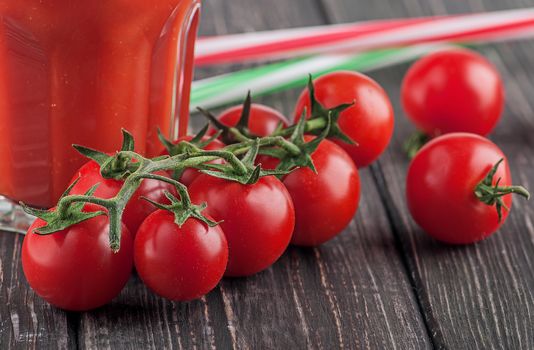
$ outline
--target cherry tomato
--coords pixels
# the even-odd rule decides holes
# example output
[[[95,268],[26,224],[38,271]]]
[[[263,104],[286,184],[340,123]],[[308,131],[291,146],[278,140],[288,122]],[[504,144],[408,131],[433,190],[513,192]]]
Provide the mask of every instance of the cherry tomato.
[[[148,215],[156,210],[154,206],[139,197],[143,196],[160,203],[169,203],[163,192],[168,191],[176,195],[176,191],[173,185],[156,180],[149,179],[145,179],[141,184],[130,200],[123,213],[123,221],[134,236],[139,226]],[[95,183],[100,183],[94,194],[97,197],[107,199],[114,197],[121,189],[123,181],[103,178],[100,172],[100,166],[95,161],[89,161],[80,168],[74,176],[71,182],[79,178],[78,182],[74,185],[69,194],[85,194]],[[166,176],[169,174],[161,172],[157,174]]]
[[[174,214],[164,210],[157,210],[146,218],[140,227],[135,239],[135,266],[140,277],[147,286],[156,293],[170,300],[185,301],[198,298],[206,294],[214,288],[221,279],[225,271],[228,259],[228,247],[226,239],[220,226],[209,227],[198,219],[190,218],[180,228],[175,222]]]
[[[278,165],[280,161],[278,160],[280,159],[271,156],[265,155],[258,155],[255,162],[256,165],[261,164],[262,169],[271,170],[275,170]]]
[[[413,159],[408,170],[406,191],[408,207],[415,221],[431,236],[438,240],[453,244],[463,244],[472,243],[486,238],[498,229],[509,214],[507,210],[502,211],[503,217],[499,223],[496,207],[482,202],[475,196],[475,188],[486,176],[490,170],[500,159],[505,159],[495,174],[493,184],[500,178],[499,186],[509,186],[511,182],[510,170],[504,154],[497,146],[490,141],[475,134],[461,133],[452,133],[435,138],[422,148]],[[502,199],[505,205],[510,208],[512,203],[512,195],[505,195]]]
[[[202,174],[189,187],[192,202],[198,204],[207,203],[206,213],[218,221],[223,220],[220,225],[226,236],[229,247],[229,259],[225,276],[246,276],[254,274],[269,267],[282,255],[289,243],[294,228],[295,216],[292,200],[283,184],[276,178],[272,176],[263,177],[255,184],[247,185]]]
[[[367,166],[377,159],[383,152],[389,144],[392,135],[394,124],[394,113],[389,98],[383,89],[372,79],[362,74],[348,71],[340,71],[323,75],[314,81],[315,95],[317,101],[325,108],[329,109],[339,105],[354,102],[355,104],[342,112],[338,121],[342,131],[359,145],[351,145],[336,139],[332,140],[346,151],[354,161],[358,168]],[[306,108],[308,118],[311,112],[310,99],[307,88],[301,94],[297,103],[294,116],[297,122]]]
[[[416,62],[408,71],[403,81],[401,92],[402,103],[406,114],[422,131],[431,136],[454,132],[469,132],[481,135],[487,135],[493,130],[500,118],[504,103],[504,90],[502,80],[496,68],[487,60],[477,53],[466,49],[449,49],[429,54]]]
[[[184,170],[179,180],[183,185],[189,186],[196,178],[200,173],[197,169],[189,168]],[[203,148],[203,149],[208,151],[219,150],[226,146],[220,140],[215,139]],[[178,139],[174,142],[176,144],[182,141],[191,141],[195,136],[185,136]],[[217,164],[221,164],[224,162],[221,160],[215,160],[209,163]],[[160,155],[168,155],[167,150],[163,150]],[[203,137],[201,141],[205,141],[209,139],[209,137]]]
[[[268,106],[253,103],[251,106],[248,126],[251,133],[256,136],[263,137],[271,135],[276,129],[281,122],[284,127],[289,126],[288,119],[279,112]],[[227,126],[234,126],[238,123],[244,106],[239,105],[230,108],[222,112],[217,119],[223,124]],[[216,130],[212,129],[208,132],[212,135]]]
[[[115,253],[109,248],[109,222],[107,216],[97,216],[58,232],[47,235],[37,234],[32,231],[46,224],[43,220],[37,219],[29,229],[23,243],[22,252],[22,264],[25,276],[29,284],[36,293],[52,305],[66,310],[77,311],[85,311],[99,307],[109,302],[118,295],[127,282],[131,273],[133,265],[133,239],[126,227],[122,228],[121,245],[119,252]]]
[[[300,168],[285,176],[283,182],[290,194],[294,204],[296,217],[295,228],[291,243],[296,245],[307,246],[314,246],[319,245],[331,239],[341,232],[350,222],[356,213],[359,202],[360,192],[360,181],[358,171],[353,162],[346,152],[335,144],[327,140],[323,140],[311,157],[318,173],[316,175],[310,168]],[[307,135],[306,140],[312,139]]]

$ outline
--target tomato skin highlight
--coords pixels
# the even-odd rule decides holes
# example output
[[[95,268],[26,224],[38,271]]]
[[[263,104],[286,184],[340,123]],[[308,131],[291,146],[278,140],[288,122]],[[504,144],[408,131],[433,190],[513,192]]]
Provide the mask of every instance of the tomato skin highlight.
[[[300,168],[285,176],[283,182],[291,196],[295,208],[296,222],[291,244],[302,246],[317,246],[331,239],[341,233],[354,217],[358,207],[360,195],[360,180],[358,170],[346,152],[334,143],[324,139],[311,157],[318,173],[316,175],[310,168]],[[305,141],[309,141],[311,137],[307,136]]]
[[[484,136],[489,134],[499,121],[504,105],[504,89],[502,80],[497,70],[489,61],[479,54],[473,51],[465,49],[449,49],[432,53],[418,60],[408,71],[403,81],[401,91],[402,104],[408,118],[421,130],[432,137],[453,132],[470,132]]]
[[[192,168],[186,168],[183,172],[179,180],[184,185],[188,186],[201,174],[199,170]],[[217,139],[214,139],[207,145],[202,149],[209,151],[219,150],[225,147],[223,143]],[[176,144],[182,141],[190,141],[195,137],[193,136],[190,135],[181,137],[172,143]],[[222,164],[224,160],[220,159],[221,160],[215,160],[209,163],[216,164]],[[168,151],[165,150],[160,153],[160,155],[168,155]],[[206,141],[210,138],[206,136],[202,137],[202,141]]]
[[[154,206],[148,202],[140,198],[142,196],[146,197],[154,201],[162,203],[168,203],[168,200],[164,194],[164,190],[176,195],[176,191],[173,185],[161,181],[149,179],[144,179],[141,184],[128,203],[123,213],[123,221],[134,237],[139,226],[148,215],[156,210]],[[77,195],[85,194],[95,183],[100,183],[94,194],[95,197],[107,199],[114,197],[120,190],[125,181],[103,178],[100,172],[100,166],[95,161],[89,161],[80,168],[73,177],[71,183],[79,178],[78,182],[71,189],[70,194]],[[167,172],[159,172],[156,174],[167,176]]]
[[[196,219],[190,218],[180,227],[174,223],[174,214],[163,210],[158,210],[148,216],[142,224],[135,239],[135,266],[140,277],[147,286],[156,293],[161,296],[174,301],[186,301],[196,299],[208,293],[219,283],[226,269],[228,258],[228,245],[222,229],[218,226],[210,227]]]
[[[22,250],[22,264],[24,273],[29,284],[36,293],[50,304],[62,309],[72,311],[85,311],[94,309],[108,303],[119,294],[129,279],[133,266],[133,239],[127,228],[123,224],[120,250],[115,254],[109,246],[109,222],[107,216],[97,216],[59,232],[44,236],[33,233],[33,229],[45,226],[44,220],[38,219],[33,223],[24,239]]]
[[[248,128],[252,134],[259,137],[263,137],[271,135],[277,128],[280,122],[286,128],[289,124],[289,123],[286,117],[276,110],[270,107],[260,104],[252,103],[251,105]],[[224,125],[232,127],[236,125],[240,119],[243,108],[242,104],[230,108],[222,112],[217,118]],[[217,131],[210,126],[208,134],[212,135]]]
[[[332,108],[342,104],[355,102],[355,104],[342,112],[338,122],[342,131],[359,145],[351,145],[336,139],[330,140],[337,144],[347,152],[353,160],[358,168],[368,166],[378,158],[388,146],[393,132],[394,124],[394,112],[390,101],[386,93],[379,84],[367,76],[359,73],[348,71],[339,71],[324,75],[314,80],[315,96],[317,101],[325,108]],[[308,90],[306,89],[300,94],[293,117],[298,121],[306,108],[308,118],[311,113],[311,104]]]
[[[480,201],[474,194],[475,187],[480,183],[490,170],[500,159],[505,159],[496,172],[494,182],[500,178],[500,186],[510,186],[512,182],[508,163],[504,154],[494,143],[478,135],[465,133],[452,133],[438,137],[431,141],[420,150],[411,162],[408,172],[406,186],[406,192],[408,207],[412,216],[419,226],[428,234],[437,240],[451,244],[467,244],[476,242],[488,237],[502,225],[508,215],[508,210],[502,210],[502,221],[499,222],[496,208]],[[510,209],[512,204],[512,195],[506,195],[502,198],[505,205]]]
[[[189,188],[192,202],[196,204],[207,203],[206,213],[215,220],[224,220],[220,224],[228,242],[229,250],[229,260],[225,275],[236,277],[253,275],[271,266],[283,253],[289,244],[295,224],[295,214],[293,204],[290,196],[283,184],[273,176],[261,177],[257,183],[250,185],[245,185],[235,182],[218,178],[203,174],[197,178]]]

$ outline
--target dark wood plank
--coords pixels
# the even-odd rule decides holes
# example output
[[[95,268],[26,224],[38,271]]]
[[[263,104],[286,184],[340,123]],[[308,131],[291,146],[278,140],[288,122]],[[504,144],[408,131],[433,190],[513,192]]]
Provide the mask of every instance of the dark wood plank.
[[[513,210],[507,222],[498,234],[487,240],[476,245],[455,248],[442,245],[428,238],[412,221],[406,208],[404,197],[404,182],[408,161],[401,151],[401,144],[413,130],[404,117],[398,102],[400,83],[407,65],[371,74],[385,87],[394,102],[397,118],[396,132],[389,150],[373,170],[375,180],[386,189],[381,194],[385,202],[396,233],[401,243],[410,268],[414,285],[436,348],[475,348],[530,349],[534,347],[534,276],[533,272],[534,256],[534,228],[532,222],[532,205],[516,198]],[[530,42],[503,44],[483,48],[482,52],[497,65],[505,80],[507,91],[507,107],[501,123],[491,138],[508,154],[514,178],[532,189],[534,180],[534,144],[531,136],[534,129],[532,70],[534,44]],[[471,1],[467,2],[423,1],[400,1],[390,7],[384,6],[386,2],[377,1],[363,13],[347,10],[355,4],[350,0],[324,0],[332,21],[350,21],[368,18],[469,12],[523,7],[526,3],[519,1]]]
[[[224,279],[220,286],[203,300],[184,304],[171,303],[154,296],[135,277],[117,300],[110,305],[95,312],[86,313],[81,316],[79,343],[84,348],[113,348],[120,345],[133,348],[151,347],[268,349],[317,348],[430,348],[430,342],[384,210],[369,172],[363,171],[362,176],[363,189],[366,193],[356,219],[340,237],[318,249],[305,249],[291,248],[271,269],[248,279]],[[288,2],[283,0],[252,2],[246,0],[223,2],[213,0],[204,2],[202,33],[207,34],[235,32],[318,24],[324,20],[316,1],[303,0]],[[293,91],[265,98],[260,101],[290,113],[298,92]],[[226,66],[197,72],[201,76],[239,68],[238,66]],[[197,125],[201,122],[196,116],[193,121]]]
[[[20,257],[23,237],[14,233],[0,232],[0,349],[15,348],[36,348],[67,349],[75,344],[75,335],[68,329],[67,314],[50,306],[36,295],[27,285],[23,274]]]
[[[258,276],[244,280],[226,280],[222,286],[222,292],[232,316],[227,318],[233,320],[238,344],[254,348],[261,345],[271,348],[301,348],[305,346],[313,348],[347,347],[352,348],[424,348],[429,345],[423,323],[409,285],[382,206],[378,201],[364,200],[356,218],[341,236],[317,249],[290,248],[287,254],[272,269]],[[370,198],[378,198],[369,173],[363,173],[363,183]]]
[[[109,305],[88,313],[82,313],[79,330],[79,343],[81,348],[92,349],[96,348],[103,349],[128,348],[134,349],[157,348],[165,348],[188,349],[195,348],[206,349],[213,348],[215,343],[221,348],[228,348],[232,345],[227,328],[223,327],[226,323],[221,299],[217,292],[212,293],[200,300],[188,303],[174,303],[158,297],[148,290],[142,283],[137,276],[134,276],[120,296]]]

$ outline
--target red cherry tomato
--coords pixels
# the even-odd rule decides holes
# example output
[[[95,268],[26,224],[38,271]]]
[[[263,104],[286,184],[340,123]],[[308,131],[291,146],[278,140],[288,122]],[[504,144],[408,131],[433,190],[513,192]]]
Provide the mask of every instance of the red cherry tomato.
[[[155,206],[140,198],[143,196],[160,203],[169,203],[164,193],[166,190],[176,195],[176,191],[173,185],[156,180],[149,179],[145,179],[134,194],[127,205],[123,213],[123,221],[134,236],[139,226],[148,215],[156,210]],[[114,197],[121,189],[123,181],[103,178],[100,172],[100,167],[95,161],[89,161],[80,168],[74,176],[71,182],[79,178],[78,182],[74,185],[69,194],[85,194],[95,183],[100,183],[94,194],[97,197],[107,199]],[[168,175],[164,172],[160,172],[159,175]]]
[[[197,169],[189,168],[184,170],[179,180],[183,185],[189,186],[196,178],[201,173]],[[203,149],[208,151],[219,150],[226,146],[220,140],[215,139],[203,148]],[[190,135],[182,137],[173,142],[176,144],[182,141],[190,141],[195,137]],[[209,163],[217,164],[221,164],[224,162],[221,160],[215,160]],[[163,150],[160,155],[168,155],[168,150]],[[205,141],[209,139],[209,137],[203,137],[201,141]]]
[[[255,164],[261,164],[262,169],[271,170],[275,170],[278,165],[280,161],[278,160],[280,159],[271,156],[265,155],[258,155],[256,159]]]
[[[281,122],[284,127],[289,126],[288,119],[279,112],[268,106],[253,103],[251,106],[248,126],[251,133],[256,136],[263,137],[271,135],[276,129]],[[217,119],[223,124],[227,126],[235,126],[238,122],[241,116],[243,105],[232,107],[222,112]],[[216,132],[213,128],[208,132],[212,135]]]
[[[453,244],[466,244],[475,242],[486,238],[498,229],[507,217],[508,211],[502,210],[503,217],[500,223],[495,206],[491,206],[480,201],[475,195],[475,188],[485,177],[493,166],[501,159],[505,159],[498,169],[493,180],[501,179],[500,186],[511,186],[511,177],[509,167],[504,154],[497,146],[490,141],[475,134],[459,133],[452,133],[435,138],[422,148],[413,159],[408,171],[406,192],[409,209],[415,221],[431,236],[438,240]],[[507,195],[502,198],[505,205],[510,208],[512,203],[512,195]]]
[[[226,236],[229,247],[229,259],[225,276],[246,276],[254,274],[269,267],[282,255],[289,243],[294,228],[295,216],[293,205],[289,194],[281,182],[273,176],[261,177],[257,183],[250,185],[246,185],[202,174],[189,187],[192,202],[198,204],[207,203],[208,207],[205,212],[216,220],[223,220],[220,225]]]
[[[422,131],[431,136],[454,132],[469,132],[481,135],[487,135],[493,130],[500,118],[504,103],[504,90],[502,80],[496,68],[487,60],[477,53],[466,49],[449,49],[430,54],[417,61],[408,71],[402,84],[401,96],[404,109],[407,115]]]
[[[109,302],[118,295],[128,280],[133,266],[133,239],[126,227],[122,228],[121,247],[118,253],[114,253],[109,246],[109,219],[105,216],[99,216],[85,221],[58,232],[47,235],[40,235],[33,233],[34,229],[46,225],[43,220],[37,219],[29,229],[23,243],[22,252],[22,264],[25,276],[29,284],[36,293],[52,305],[66,310],[77,311],[85,311],[99,307]]]
[[[355,102],[355,104],[341,113],[338,123],[342,131],[359,145],[350,145],[336,139],[332,140],[346,151],[354,161],[358,168],[367,166],[377,159],[387,147],[392,135],[394,124],[394,113],[389,98],[383,89],[374,81],[363,74],[347,71],[338,71],[320,77],[314,81],[316,100],[325,108],[329,109],[342,104]],[[300,119],[305,107],[309,118],[311,112],[310,99],[307,88],[301,94],[297,103],[294,116],[296,121]]]
[[[355,214],[359,203],[360,191],[360,181],[358,171],[350,157],[339,146],[325,139],[311,156],[317,171],[317,175],[308,168],[300,168],[284,177],[283,182],[290,194],[294,204],[296,217],[295,228],[291,243],[296,245],[307,246],[314,246],[319,245],[331,239],[341,232],[350,222]]]
[[[156,293],[170,300],[185,301],[198,298],[206,294],[216,286],[223,276],[228,261],[228,246],[222,229],[218,226],[210,227],[197,219],[190,218],[180,227],[174,223],[174,214],[163,210],[158,210],[146,218],[140,227],[135,239],[135,266],[140,277],[147,286]]]

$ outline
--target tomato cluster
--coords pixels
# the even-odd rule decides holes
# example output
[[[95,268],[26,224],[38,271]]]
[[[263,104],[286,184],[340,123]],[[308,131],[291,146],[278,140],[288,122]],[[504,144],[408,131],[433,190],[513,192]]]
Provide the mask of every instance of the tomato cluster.
[[[222,278],[250,276],[268,268],[279,259],[289,245],[316,246],[325,243],[343,231],[357,212],[361,189],[358,169],[370,165],[385,151],[392,135],[394,122],[392,106],[384,90],[370,78],[358,73],[341,71],[325,75],[310,83],[297,100],[293,125],[279,112],[269,107],[251,103],[250,93],[243,105],[230,108],[216,117],[201,109],[213,123],[194,136],[186,136],[172,142],[160,135],[165,148],[157,158],[149,159],[133,152],[133,142],[126,131],[122,150],[112,155],[76,146],[80,152],[92,159],[76,173],[68,190],[55,209],[48,211],[27,209],[39,217],[29,230],[23,244],[22,257],[24,272],[31,287],[51,304],[70,310],[88,310],[105,304],[120,293],[135,266],[141,280],[154,292],[171,300],[184,301],[198,298],[212,290]],[[481,240],[497,230],[507,216],[513,192],[528,197],[525,188],[511,185],[510,171],[505,156],[495,144],[481,136],[491,131],[500,117],[503,100],[502,83],[496,70],[483,58],[465,49],[432,54],[420,60],[409,71],[403,84],[402,101],[409,116],[431,141],[416,153],[407,175],[407,203],[414,220],[432,237],[448,243],[463,244]]]

